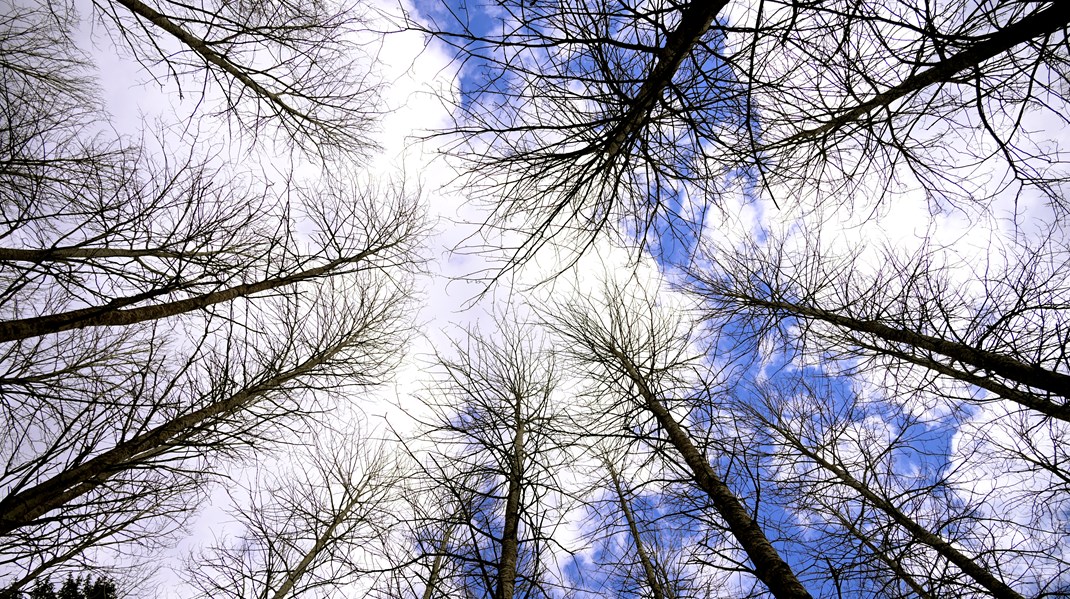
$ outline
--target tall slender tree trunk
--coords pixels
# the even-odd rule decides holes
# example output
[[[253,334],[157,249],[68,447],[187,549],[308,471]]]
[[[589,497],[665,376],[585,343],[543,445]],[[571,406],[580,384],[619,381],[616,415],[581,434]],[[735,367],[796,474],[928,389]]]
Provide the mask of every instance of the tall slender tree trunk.
[[[329,275],[335,270],[345,265],[358,262],[374,254],[376,250],[366,250],[352,257],[336,259],[320,266],[282,276],[235,286],[175,301],[133,308],[126,307],[162,294],[160,290],[145,294],[115,299],[107,304],[60,313],[23,319],[0,321],[0,342],[13,341],[80,328],[107,326],[122,326],[174,316],[259,293],[274,290],[301,282]]]
[[[307,573],[312,562],[325,550],[334,539],[336,530],[348,517],[350,513],[360,502],[362,495],[358,492],[353,492],[352,496],[338,513],[333,516],[328,526],[316,539],[312,547],[303,555],[301,560],[297,565],[286,572],[283,582],[273,595],[271,599],[285,599],[293,590],[299,579]]]
[[[173,259],[214,257],[227,254],[227,252],[219,251],[185,252],[160,248],[129,249],[125,248],[95,247],[56,247],[44,249],[0,248],[0,261],[37,263],[75,261],[114,258],[150,258]]]
[[[648,587],[651,591],[653,599],[672,599],[671,595],[666,592],[652,560],[648,554],[641,538],[636,520],[624,490],[618,473],[609,460],[605,459],[604,463],[608,472],[631,535],[636,548],[636,552],[644,572]]]
[[[862,119],[868,114],[886,107],[908,95],[935,84],[952,81],[962,72],[1030,40],[1051,35],[1066,27],[1070,19],[1070,2],[1056,1],[1050,7],[984,36],[979,41],[927,68],[911,75],[898,84],[845,111],[821,125],[792,135],[782,140],[769,145],[768,150],[792,145],[810,139],[828,135],[848,124]]]
[[[824,510],[823,514],[830,514],[853,536],[883,563],[884,563],[895,576],[904,582],[919,599],[933,599],[932,595],[904,568],[900,562],[875,545],[870,536],[861,530],[838,510],[822,501],[818,500]]]
[[[660,50],[658,57],[649,73],[645,75],[643,82],[628,108],[610,131],[599,151],[603,153],[606,161],[613,161],[634,135],[648,123],[650,111],[655,107],[671,84],[674,76],[712,25],[718,13],[728,4],[728,0],[703,0],[687,2],[680,12],[679,25],[666,36],[665,44]]]
[[[926,528],[897,508],[894,504],[875,492],[871,488],[854,477],[845,469],[822,457],[821,452],[810,449],[790,431],[773,423],[767,423],[777,430],[782,438],[801,454],[831,474],[844,485],[858,493],[872,505],[886,514],[898,525],[909,532],[913,538],[932,549],[938,554],[959,568],[963,573],[998,599],[1025,599],[1018,593],[983,567],[960,551],[950,542]]]
[[[883,341],[941,355],[961,364],[1019,384],[1070,399],[1070,375],[1043,368],[1038,365],[1025,363],[1008,356],[962,343],[890,326],[876,320],[867,320],[850,317],[817,307],[729,292],[723,292],[724,301],[732,301],[801,318],[822,321],[853,332],[868,335]],[[990,390],[1022,405],[1061,420],[1070,421],[1070,403],[1052,401],[1038,394],[1021,392],[989,379],[988,375],[974,374],[937,361],[924,355],[918,356],[910,352],[892,347],[886,353],[935,370],[940,373]],[[868,347],[874,351],[885,351],[883,348]]]
[[[111,449],[55,475],[51,478],[3,499],[0,503],[0,534],[7,534],[34,521],[45,514],[102,486],[116,474],[145,465],[161,451],[172,446],[179,445],[209,422],[241,411],[269,393],[279,390],[287,383],[312,372],[347,347],[348,343],[344,341],[326,350],[318,353],[293,368],[200,409],[175,418],[131,439],[119,443]]]
[[[514,593],[519,549],[519,522],[522,478],[523,474],[524,444],[525,425],[522,412],[522,397],[517,394],[514,410],[514,434],[509,471],[505,514],[501,544],[501,556],[498,569],[497,586],[494,595],[495,599],[512,599]]]
[[[811,596],[765,535],[761,528],[733,492],[715,473],[707,460],[691,441],[689,436],[655,395],[634,363],[613,343],[609,348],[629,378],[635,385],[648,410],[653,415],[691,471],[694,481],[707,495],[754,566],[754,573],[778,599],[811,599]]]
[[[455,524],[450,523],[443,532],[443,537],[439,542],[422,596],[422,599],[432,599],[437,582],[440,575],[446,551],[448,550],[450,540],[455,528]]]

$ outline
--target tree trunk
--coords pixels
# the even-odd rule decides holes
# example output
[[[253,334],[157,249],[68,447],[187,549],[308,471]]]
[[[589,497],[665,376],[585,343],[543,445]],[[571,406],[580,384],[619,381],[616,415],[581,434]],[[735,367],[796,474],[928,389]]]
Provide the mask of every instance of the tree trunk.
[[[605,144],[598,150],[604,153],[606,162],[613,161],[636,131],[645,125],[649,114],[671,84],[674,76],[695,46],[709,29],[719,12],[728,4],[727,0],[708,1],[698,0],[687,3],[681,12],[679,25],[667,36],[665,44],[660,50],[656,63],[647,75],[635,97],[630,99],[630,106],[606,137]]]
[[[441,570],[445,554],[449,546],[449,542],[455,527],[455,524],[450,523],[445,530],[441,539],[430,570],[425,588],[421,599],[432,599],[434,593],[434,589]]]
[[[283,583],[273,595],[273,599],[285,599],[295,586],[297,582],[308,570],[312,562],[320,553],[324,551],[334,538],[335,530],[348,518],[349,514],[359,503],[361,499],[361,494],[354,490],[353,495],[341,510],[335,514],[327,528],[316,539],[312,547],[302,556],[302,560],[294,568],[287,570]]]
[[[168,259],[201,258],[210,257],[224,254],[226,252],[184,252],[159,248],[132,249],[101,247],[52,247],[54,248],[39,249],[0,248],[0,261],[37,263],[50,262],[78,261],[113,258],[151,258]]]
[[[835,117],[820,126],[800,132],[765,147],[769,150],[794,145],[806,140],[829,134],[848,124],[856,121],[873,111],[886,107],[907,95],[934,84],[952,81],[965,69],[976,66],[1018,45],[1039,37],[1051,35],[1066,27],[1070,18],[1070,2],[1054,2],[1050,7],[985,36],[978,42],[964,50],[922,71],[912,75],[901,82]]]
[[[933,599],[932,595],[908,572],[902,566],[900,562],[876,546],[865,532],[860,530],[849,520],[834,507],[824,504],[819,498],[818,503],[822,504],[823,514],[830,514],[853,536],[876,556],[880,561],[884,563],[895,576],[904,582],[919,599]]]
[[[624,515],[646,578],[647,584],[651,591],[653,599],[672,599],[670,595],[668,598],[652,561],[647,553],[642,541],[636,521],[632,512],[630,504],[625,495],[618,473],[607,458],[604,462],[609,474],[622,511]]]
[[[1014,382],[1070,399],[1070,376],[1020,361],[998,353],[904,329],[895,328],[874,320],[862,320],[819,308],[783,301],[766,299],[742,294],[723,293],[724,298],[756,307],[770,309],[806,319],[819,320],[851,331],[867,334],[888,342],[907,345],[922,350],[940,354],[960,363],[980,369]],[[928,359],[903,357],[906,352],[893,349],[887,353],[930,368],[948,376],[998,392],[1008,387],[995,382],[988,386],[983,376],[973,375]],[[1070,421],[1070,404],[1059,404],[1035,395],[1030,399],[1020,392],[1012,390],[1005,398],[1058,419]],[[870,348],[882,352],[883,348]]]
[[[957,566],[966,575],[991,593],[993,597],[1000,599],[1025,599],[1011,588],[957,549],[948,541],[927,529],[905,514],[889,501],[852,476],[847,470],[836,465],[821,457],[819,452],[809,449],[793,433],[769,422],[789,444],[802,454],[836,477],[841,483],[855,491],[873,505],[892,518],[894,522],[910,533],[915,539],[934,550],[938,554]]]
[[[166,303],[128,309],[122,307],[146,299],[140,296],[116,299],[106,305],[81,309],[38,317],[0,322],[0,342],[14,341],[74,329],[104,326],[122,326],[174,316],[254,294],[279,288],[326,275],[338,267],[362,260],[376,251],[366,250],[351,258],[337,259],[318,267],[283,276],[235,286],[185,299]]]
[[[523,470],[525,426],[522,415],[522,398],[517,394],[514,412],[514,422],[515,430],[509,472],[505,514],[501,544],[501,556],[498,569],[497,586],[494,595],[495,599],[512,599],[514,593],[519,547],[519,524],[521,489]]]
[[[688,435],[656,397],[637,368],[613,343],[609,349],[624,369],[629,379],[634,383],[648,410],[654,415],[657,421],[692,472],[693,479],[712,501],[714,507],[725,521],[734,538],[739,542],[754,566],[754,573],[778,599],[812,599],[789,566],[779,555],[762,530],[728,486],[717,476],[705,458],[693,444]]]
[[[169,446],[178,444],[201,429],[203,425],[215,419],[234,414],[248,407],[266,394],[279,389],[288,382],[312,372],[346,347],[348,343],[342,342],[309,358],[298,366],[210,405],[162,424],[78,465],[69,468],[47,480],[0,501],[0,534],[6,534],[32,523],[45,514],[104,485],[115,474],[143,465]]]

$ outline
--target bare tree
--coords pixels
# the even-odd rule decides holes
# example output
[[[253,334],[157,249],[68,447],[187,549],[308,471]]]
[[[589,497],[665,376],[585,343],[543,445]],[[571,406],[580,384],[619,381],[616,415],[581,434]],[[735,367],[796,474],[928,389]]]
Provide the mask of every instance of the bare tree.
[[[554,304],[544,311],[575,363],[582,364],[590,384],[609,397],[598,433],[641,442],[684,475],[685,484],[702,491],[720,519],[704,519],[679,503],[678,512],[719,529],[757,563],[729,499],[742,506],[739,489],[757,506],[742,513],[764,538],[778,538],[775,552],[811,586],[839,596],[1014,596],[1056,593],[1066,572],[1065,533],[1053,513],[1066,505],[1065,482],[1060,465],[1066,423],[1014,408],[976,422],[968,413],[944,418],[882,395],[857,396],[847,382],[821,378],[829,374],[773,364],[758,375],[736,362],[731,332],[748,335],[748,325],[716,322],[714,346],[696,342],[707,333],[674,309],[611,287],[605,300],[578,299]],[[747,344],[742,352],[768,354],[773,343],[757,348]],[[672,479],[648,465],[662,487]],[[761,517],[759,507],[783,516]],[[717,359],[705,356],[711,346],[717,348]],[[651,396],[662,405],[660,410],[651,409]],[[765,583],[771,575],[767,572],[754,574]]]
[[[1065,217],[1066,162],[1049,122],[1066,123],[1068,6],[1053,2],[754,2],[671,2],[499,2],[492,27],[462,11],[422,29],[450,45],[471,70],[462,83],[452,151],[471,167],[473,192],[493,211],[486,223],[522,239],[506,253],[506,268],[525,262],[545,243],[561,241],[578,256],[603,232],[651,246],[677,235],[689,247],[698,238],[706,208],[719,205],[724,188],[813,208],[832,205],[852,209],[908,191],[924,193],[932,209],[989,207],[994,199],[1040,198]],[[1046,497],[1063,506],[1067,410],[1065,226],[1057,221],[1046,239],[1001,250],[1008,265],[942,265],[930,245],[909,258],[890,251],[876,259],[877,274],[866,274],[860,254],[841,258],[808,248],[799,256],[774,239],[740,249],[723,244],[711,249],[689,280],[706,303],[704,314],[718,338],[687,356],[668,328],[641,323],[649,301],[615,308],[579,302],[546,310],[596,385],[631,401],[611,408],[621,423],[646,425],[651,446],[678,451],[689,476],[717,505],[722,521],[747,551],[759,580],[775,580],[763,562],[788,575],[798,562],[805,582],[830,577],[829,588],[905,594],[960,592],[1015,597],[1031,585],[994,558],[1022,556],[997,543],[958,545],[966,528],[994,537],[1005,523],[1023,546],[1056,549],[1058,533],[1044,522]],[[711,361],[730,364],[745,379],[778,370],[850,375],[884,406],[952,413],[915,424],[939,427],[978,454],[993,446],[1030,489],[999,488],[1036,515],[1015,527],[1013,518],[985,515],[995,491],[963,507],[939,493],[962,493],[962,484],[919,484],[874,462],[857,472],[827,461],[812,492],[840,562],[792,561],[793,546],[779,555],[769,538],[777,535],[807,548],[803,535],[769,516],[758,525],[760,495],[779,486],[763,447],[744,459],[690,408],[699,404],[723,408],[732,394],[716,392],[701,377],[667,374],[705,369]],[[780,449],[788,448],[777,428],[741,408],[733,414]],[[715,470],[725,464],[749,468],[750,487]],[[1051,577],[1034,585],[1038,592],[1057,592],[1061,585]],[[918,440],[903,439],[895,447],[923,451]],[[964,459],[961,445],[944,451],[948,460]],[[914,566],[925,558],[938,565],[930,573]],[[881,565],[868,571],[856,566],[869,557]],[[835,427],[823,444],[838,449]],[[897,505],[905,496],[926,506]],[[933,505],[948,511],[928,520]],[[972,422],[995,412],[992,422]]]
[[[441,524],[429,528],[438,533],[429,539],[429,550],[422,552],[432,558],[425,578],[422,582],[423,592],[419,594],[424,599],[431,599],[444,594],[439,587],[441,581],[450,579],[447,570],[451,556],[449,552],[455,543],[454,536],[463,524],[457,520],[463,516],[470,516],[469,512],[472,502],[471,495],[457,496],[458,491],[465,493],[470,486],[464,483],[456,485],[446,485],[450,494],[450,500],[438,506],[456,506],[452,513],[437,513],[430,521]],[[426,523],[429,519],[425,518],[419,521],[421,524]]]
[[[704,301],[702,310],[718,340],[721,359],[751,366],[758,363],[794,380],[785,390],[767,389],[740,403],[755,427],[773,434],[772,444],[808,464],[809,504],[791,504],[819,520],[835,523],[821,534],[831,539],[854,538],[852,551],[877,557],[897,583],[932,594],[984,593],[999,596],[1053,592],[1065,571],[1064,534],[1047,514],[1068,502],[1065,461],[1066,413],[1065,306],[1065,248],[1055,223],[1046,238],[992,247],[988,255],[966,261],[950,249],[926,243],[909,256],[893,249],[867,254],[864,247],[834,253],[812,235],[790,241],[775,236],[734,247],[711,242],[703,269],[695,269],[690,288]],[[844,392],[831,383],[815,381],[828,376],[847,377],[860,391]],[[892,440],[881,440],[881,427],[893,427]],[[844,567],[840,574],[858,573],[857,564]],[[900,463],[917,463],[914,474]],[[877,436],[859,438],[858,428]]]
[[[260,137],[297,144],[302,150],[322,155],[336,148],[352,155],[366,154],[371,146],[366,135],[380,111],[376,84],[371,79],[373,56],[361,49],[369,40],[360,38],[366,19],[362,5],[356,2],[243,1],[238,3],[209,0],[194,2],[122,0],[94,0],[94,13],[120,47],[126,50],[160,82],[171,81],[182,94],[212,96],[212,90],[223,95],[219,113],[253,139]]]
[[[140,384],[141,397],[118,394],[117,401],[130,400],[131,404],[89,403],[80,411],[56,405],[55,419],[66,418],[67,427],[51,421],[11,424],[21,443],[6,466],[7,493],[0,506],[5,553],[13,553],[14,562],[28,565],[27,556],[64,555],[73,542],[76,548],[95,536],[122,531],[140,520],[157,523],[164,517],[179,520],[195,503],[191,498],[222,455],[261,445],[330,405],[321,394],[332,389],[353,389],[377,383],[390,369],[406,336],[399,312],[407,300],[405,289],[390,290],[374,279],[363,288],[345,287],[348,298],[326,302],[308,290],[303,301],[295,294],[283,312],[234,325],[218,343],[205,345],[172,373],[160,372]],[[235,332],[237,326],[262,329],[263,333],[241,344]],[[48,452],[27,441],[35,437],[49,439]],[[121,535],[116,541],[131,541]],[[133,533],[135,541],[143,531]]]
[[[936,395],[947,394],[946,385],[933,384],[933,379],[950,380],[967,388],[961,398],[968,403],[1002,398],[1055,419],[1070,420],[1070,366],[1067,361],[1067,325],[1066,248],[1054,238],[990,254],[978,264],[964,265],[951,254],[927,244],[908,257],[892,249],[881,253],[877,270],[866,267],[857,250],[839,256],[823,251],[817,242],[804,243],[801,249],[789,249],[782,240],[772,237],[764,244],[749,243],[740,248],[715,247],[707,252],[709,269],[693,273],[691,289],[705,301],[707,317],[718,324],[733,322],[733,339],[740,349],[765,341],[808,360],[815,356],[840,360],[845,372],[884,371],[896,394],[935,391]],[[912,368],[928,374],[917,377],[904,376]]]
[[[114,133],[91,76],[93,65],[72,39],[80,18],[70,4],[29,2],[9,6],[0,19],[0,343],[0,560],[13,589],[65,566],[91,564],[103,549],[127,556],[180,526],[225,458],[246,456],[299,429],[343,396],[384,380],[405,343],[409,325],[403,319],[422,226],[416,198],[402,186],[377,186],[345,164],[325,164],[322,176],[300,177],[278,165],[281,174],[225,160],[225,144],[169,129],[137,141]],[[176,3],[101,2],[96,13],[136,57],[161,77],[218,82],[226,95],[225,122],[257,133],[276,126],[277,140],[327,155],[344,148],[348,160],[370,147],[362,134],[374,109],[374,87],[359,77],[360,61],[339,62],[351,47],[349,33],[359,20],[355,7],[235,3],[196,6]]]
[[[553,396],[557,375],[552,354],[536,345],[534,338],[501,321],[500,339],[469,331],[465,340],[456,343],[451,354],[439,356],[442,376],[427,402],[433,415],[428,425],[427,439],[434,443],[434,450],[427,455],[424,468],[433,483],[452,490],[445,525],[434,528],[440,532],[432,539],[435,577],[428,576],[429,584],[437,582],[433,597],[446,596],[448,589],[474,597],[506,598],[552,596],[553,572],[547,570],[563,492],[557,480],[557,467],[570,441],[561,435],[563,423]],[[454,563],[452,580],[446,580],[439,555]]]
[[[243,529],[234,537],[223,537],[193,556],[189,564],[188,577],[204,597],[266,598],[279,599],[304,596],[310,593],[336,593],[361,582],[368,586],[374,581],[362,580],[383,566],[383,545],[387,540],[387,531],[395,522],[396,495],[401,473],[384,448],[370,449],[368,440],[352,433],[329,440],[318,439],[308,450],[289,457],[291,465],[271,473],[260,472],[249,490],[248,504],[238,507],[234,519]]]
[[[586,501],[588,517],[581,529],[588,531],[586,543],[594,555],[594,568],[586,567],[581,578],[591,579],[585,586],[601,596],[634,597],[652,597],[658,599],[681,599],[694,596],[691,591],[698,586],[695,564],[678,564],[687,553],[684,549],[693,539],[679,529],[691,524],[675,514],[675,506],[660,489],[633,488],[631,481],[635,476],[625,469],[629,465],[628,454],[621,450],[611,451],[605,448],[593,473],[594,489]]]
[[[809,593],[769,539],[755,515],[717,472],[689,430],[688,422],[673,412],[681,409],[690,411],[696,403],[711,401],[704,391],[703,378],[693,376],[702,370],[700,355],[691,355],[690,336],[682,319],[667,316],[651,299],[607,285],[602,303],[577,299],[569,303],[560,303],[546,309],[546,315],[552,315],[549,325],[562,339],[564,346],[572,348],[569,355],[585,368],[592,381],[611,396],[620,398],[653,421],[654,429],[640,440],[654,439],[672,450],[675,464],[685,472],[690,484],[702,492],[723,523],[729,537],[741,547],[751,565],[746,568],[777,597],[810,597]]]
[[[791,501],[794,512],[811,514],[812,522],[829,524],[816,537],[823,543],[845,535],[860,542],[852,550],[882,564],[871,577],[892,575],[915,593],[937,596],[983,594],[995,597],[1023,597],[1007,583],[1034,577],[1040,590],[1065,574],[1053,535],[1042,533],[1045,523],[1039,519],[1023,526],[1029,533],[1004,537],[987,531],[1023,529],[1014,514],[986,514],[975,497],[958,492],[954,466],[938,474],[905,464],[909,455],[923,450],[927,427],[874,405],[866,406],[861,400],[802,380],[794,388],[763,387],[738,408],[772,437],[773,457],[781,490]],[[854,567],[873,568],[873,564],[841,564],[838,574],[846,588],[864,587],[863,582],[847,583]],[[1050,537],[1055,546],[1042,547],[1042,537]],[[874,422],[877,413],[884,415],[881,423]],[[835,558],[834,552],[824,552],[826,558]]]
[[[655,561],[651,556],[648,548],[643,540],[633,508],[627,492],[616,469],[607,458],[604,463],[618,501],[621,512],[625,518],[630,535],[635,546],[635,551],[642,567],[646,585],[655,599],[666,599],[674,596],[663,572],[659,570]]]
[[[949,2],[934,4],[845,0],[831,3],[662,1],[653,3],[608,1],[527,3],[518,0],[498,3],[483,15],[474,4],[430,25],[412,24],[447,44],[473,73],[463,78],[456,125],[443,133],[457,135],[454,151],[474,172],[471,189],[485,198],[494,214],[487,224],[517,232],[523,239],[512,251],[509,264],[527,261],[541,245],[553,240],[581,252],[602,232],[657,245],[672,237],[689,248],[708,206],[719,206],[722,193],[736,182],[775,201],[853,205],[916,188],[924,189],[935,208],[970,206],[1004,193],[1038,192],[1063,211],[1066,163],[1053,148],[1057,142],[1040,127],[1029,127],[1033,114],[1065,124],[1068,63],[1064,51],[1070,12],[1061,2]],[[992,169],[991,180],[974,177],[979,164]]]
[[[395,553],[389,560],[395,567],[373,591],[378,597],[410,596],[431,599],[470,594],[469,586],[477,587],[465,558],[466,547],[480,539],[472,533],[472,521],[476,517],[478,484],[476,475],[456,469],[447,459],[430,455],[424,463],[419,462],[424,456],[409,446],[409,456],[417,465],[415,473],[405,484],[407,505],[402,526],[407,532],[403,539],[393,546]]]

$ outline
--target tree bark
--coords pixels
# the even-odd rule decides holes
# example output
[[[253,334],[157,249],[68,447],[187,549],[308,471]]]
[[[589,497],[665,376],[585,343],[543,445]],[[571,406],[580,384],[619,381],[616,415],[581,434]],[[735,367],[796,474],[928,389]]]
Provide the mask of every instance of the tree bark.
[[[123,309],[123,307],[142,300],[140,296],[116,299],[105,305],[36,317],[0,322],[0,342],[13,341],[81,328],[107,326],[122,326],[174,316],[254,294],[279,288],[327,275],[340,266],[358,262],[379,250],[366,250],[353,257],[336,259],[320,266],[284,276],[271,278],[252,283],[242,284],[180,300],[135,308]]]
[[[234,78],[255,94],[269,101],[282,111],[300,120],[315,121],[312,117],[294,108],[279,95],[265,88],[249,75],[250,68],[237,65],[225,56],[213,50],[209,44],[188,32],[165,15],[138,0],[113,0],[138,17],[144,19],[173,36],[192,50],[208,63],[215,65]]]
[[[717,511],[725,521],[734,538],[740,543],[754,567],[754,573],[778,599],[812,599],[810,595],[789,566],[779,555],[762,530],[728,486],[718,477],[702,454],[692,443],[688,434],[676,421],[654,394],[633,362],[613,342],[608,349],[619,362],[628,377],[635,385],[647,408],[654,416],[690,469],[696,483],[709,497]]]
[[[1020,361],[998,353],[904,329],[895,328],[874,320],[866,320],[844,316],[835,312],[785,301],[767,299],[741,294],[726,293],[724,297],[752,306],[783,312],[797,317],[823,321],[851,331],[868,334],[888,342],[899,343],[945,356],[960,363],[980,369],[1026,386],[1042,390],[1070,399],[1070,376]],[[1034,395],[1035,400],[1023,399],[1024,394],[1011,392],[1006,398],[1059,419],[1070,421],[1070,404],[1058,404]],[[932,368],[943,374],[998,392],[1007,388],[996,381],[986,387],[985,377],[969,374],[947,366],[938,367],[936,362],[918,358],[909,361]],[[903,353],[893,349],[890,353],[903,358]]]
[[[611,463],[606,458],[605,465],[608,472],[631,535],[633,539],[639,559],[652,594],[653,599],[673,599],[668,597],[658,576],[654,565],[643,544],[636,521],[632,512],[630,504],[625,495],[618,473]]]
[[[224,254],[226,252],[184,252],[159,248],[145,248],[141,249],[127,248],[92,247],[56,247],[43,249],[0,248],[0,261],[37,263],[116,258],[155,258],[168,259],[201,258]]]
[[[169,446],[180,443],[198,431],[205,424],[215,419],[234,414],[246,408],[266,394],[280,389],[287,383],[313,371],[345,348],[348,343],[342,342],[327,350],[312,356],[294,368],[232,395],[228,398],[162,424],[82,463],[71,467],[32,487],[5,498],[0,504],[0,535],[9,533],[23,526],[29,525],[42,516],[102,486],[117,473],[143,465]]]
[[[424,591],[422,595],[422,599],[432,599],[434,595],[434,589],[441,571],[444,558],[449,546],[449,542],[454,530],[455,525],[451,523],[447,526],[439,543],[438,550],[435,555]]]
[[[679,25],[667,36],[665,44],[659,51],[656,63],[644,80],[640,88],[628,109],[609,133],[603,146],[598,150],[605,153],[607,162],[614,160],[635,132],[645,124],[650,112],[670,85],[675,74],[681,65],[711,26],[718,13],[728,4],[727,0],[708,1],[704,0],[695,0],[688,3],[681,12]]]
[[[340,511],[334,516],[326,529],[316,539],[312,547],[303,555],[301,560],[296,566],[285,573],[285,578],[282,584],[273,595],[273,599],[285,599],[296,585],[297,581],[307,572],[312,562],[320,553],[324,551],[334,538],[335,531],[348,517],[350,513],[359,503],[361,499],[361,493],[353,490],[353,495]]]
[[[909,94],[934,84],[951,81],[959,72],[979,64],[1034,38],[1051,35],[1067,26],[1070,21],[1070,3],[1057,1],[1047,8],[986,36],[983,40],[925,70],[908,77],[900,83],[844,112],[820,126],[802,131],[769,145],[764,149],[775,149],[831,133],[877,109],[887,106]]]
[[[522,397],[518,394],[515,399],[514,414],[514,424],[515,430],[509,468],[508,485],[501,548],[501,557],[498,569],[497,584],[494,595],[495,599],[512,599],[514,594],[519,547],[519,524],[521,489],[523,470],[525,425],[522,412]]]
[[[852,476],[844,469],[821,457],[819,452],[810,449],[790,432],[773,425],[787,442],[804,456],[812,460],[821,467],[835,476],[841,483],[855,491],[877,508],[891,517],[893,521],[907,531],[916,539],[958,567],[962,572],[991,593],[993,597],[1000,599],[1023,599],[1025,598],[957,549],[949,542],[921,525],[905,514],[894,505]]]
[[[906,584],[919,599],[933,599],[932,595],[926,591],[914,577],[902,567],[901,563],[876,546],[865,532],[860,530],[833,506],[823,505],[824,513],[832,515],[853,536],[868,549],[896,575],[901,580]]]
[[[992,392],[1002,398],[1054,418],[1070,422],[1070,404],[1056,404],[1034,393],[1013,388],[1003,384],[987,376],[970,373],[925,356],[919,356],[906,352],[884,347],[876,347],[860,344],[869,349],[886,354],[901,360],[927,368],[933,371]]]

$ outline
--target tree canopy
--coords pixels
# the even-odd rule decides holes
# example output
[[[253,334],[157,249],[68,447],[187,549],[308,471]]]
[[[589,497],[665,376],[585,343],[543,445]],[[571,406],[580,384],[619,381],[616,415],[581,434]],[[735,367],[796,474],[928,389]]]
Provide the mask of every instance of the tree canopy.
[[[660,0],[324,1],[122,0],[59,2],[2,2],[0,42],[0,581],[4,598],[87,599],[153,595],[191,597],[684,598],[693,597],[1058,597],[1070,594],[1070,307],[1066,137],[1070,107],[1070,2],[998,0]]]

